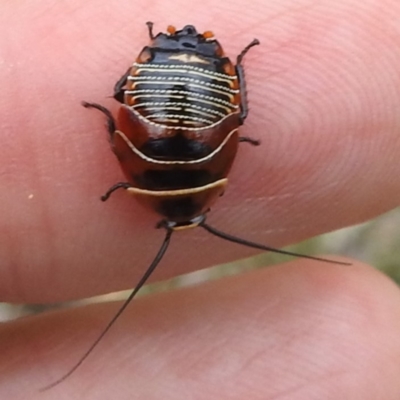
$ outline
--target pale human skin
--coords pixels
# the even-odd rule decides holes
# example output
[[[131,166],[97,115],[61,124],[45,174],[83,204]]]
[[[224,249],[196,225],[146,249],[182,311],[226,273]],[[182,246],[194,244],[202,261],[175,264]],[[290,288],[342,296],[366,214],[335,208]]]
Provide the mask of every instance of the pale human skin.
[[[258,149],[242,143],[226,195],[214,206],[207,222],[225,231],[277,247],[372,218],[400,204],[400,113],[400,3],[396,0],[253,1],[249,3],[206,0],[189,4],[186,0],[150,2],[120,1],[53,2],[2,1],[0,5],[0,102],[1,116],[0,177],[1,189],[0,292],[2,301],[42,303],[70,300],[133,287],[161,244],[162,233],[153,229],[158,217],[142,209],[122,192],[103,205],[97,198],[111,185],[123,177],[107,143],[103,116],[80,107],[80,100],[99,102],[116,111],[119,106],[109,97],[113,85],[147,41],[146,20],[154,20],[156,33],[170,24],[193,24],[200,30],[213,30],[232,58],[256,36],[262,45],[251,50],[245,61],[251,113],[241,133],[263,141]],[[115,312],[117,304],[103,304],[23,319],[0,326],[0,399],[59,399],[195,399],[300,400],[373,399],[398,400],[400,396],[400,291],[389,279],[373,269],[354,260],[351,267],[329,265],[298,259],[289,263],[177,291],[144,297],[134,303],[81,368],[68,380],[45,394],[37,390],[58,378],[73,365]],[[202,230],[177,235],[153,280],[159,280],[254,254],[251,250],[210,237]]]

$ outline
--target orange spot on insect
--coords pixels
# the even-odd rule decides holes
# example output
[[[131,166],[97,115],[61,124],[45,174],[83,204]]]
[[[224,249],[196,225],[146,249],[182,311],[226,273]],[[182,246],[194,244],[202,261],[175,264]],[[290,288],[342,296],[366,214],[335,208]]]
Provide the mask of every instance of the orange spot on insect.
[[[175,34],[176,30],[176,27],[171,25],[170,24],[167,28],[167,32],[172,35]]]
[[[203,37],[206,39],[209,39],[214,37],[214,35],[212,31],[206,31],[203,33]]]

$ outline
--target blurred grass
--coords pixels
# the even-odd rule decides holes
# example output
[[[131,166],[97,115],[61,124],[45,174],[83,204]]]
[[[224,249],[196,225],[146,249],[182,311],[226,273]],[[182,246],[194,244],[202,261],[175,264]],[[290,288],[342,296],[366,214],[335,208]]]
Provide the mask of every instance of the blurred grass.
[[[288,250],[309,255],[330,254],[330,258],[334,259],[334,255],[341,255],[354,258],[376,267],[400,285],[400,209],[396,209],[366,223],[318,236],[300,243],[284,248]],[[254,269],[289,261],[290,257],[272,253],[264,253],[257,256],[199,271],[165,281],[148,285],[141,290],[140,295],[169,290],[178,287],[191,285],[240,273]],[[130,291],[122,291],[75,302],[50,305],[20,305],[0,304],[0,321],[9,320],[22,316],[36,313],[51,309],[62,308],[95,302],[119,300],[126,298]]]

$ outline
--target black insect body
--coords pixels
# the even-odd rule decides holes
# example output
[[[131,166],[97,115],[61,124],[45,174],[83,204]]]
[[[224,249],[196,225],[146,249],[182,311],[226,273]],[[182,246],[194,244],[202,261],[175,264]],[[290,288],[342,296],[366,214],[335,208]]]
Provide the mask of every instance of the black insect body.
[[[198,226],[223,239],[262,250],[339,264],[343,263],[284,251],[248,241],[222,232],[205,223],[206,215],[210,207],[223,193],[228,181],[227,177],[235,157],[240,142],[247,142],[253,145],[260,144],[257,140],[239,136],[238,129],[245,121],[248,111],[244,70],[242,65],[243,57],[251,47],[260,44],[255,38],[239,55],[235,66],[225,54],[220,44],[211,32],[198,33],[194,26],[187,25],[181,31],[169,26],[166,33],[152,34],[153,23],[148,23],[150,43],[143,48],[136,60],[114,87],[114,98],[122,104],[115,120],[109,110],[96,103],[83,103],[84,107],[99,109],[107,118],[109,135],[112,149],[119,161],[127,181],[118,183],[111,187],[101,199],[105,202],[115,190],[123,188],[143,205],[152,209],[163,217],[157,227],[166,229],[166,235],[157,255],[126,301],[98,338],[70,371],[45,389],[52,387],[63,381],[78,368],[104,336],[147,280],[161,260],[167,249],[174,231]]]

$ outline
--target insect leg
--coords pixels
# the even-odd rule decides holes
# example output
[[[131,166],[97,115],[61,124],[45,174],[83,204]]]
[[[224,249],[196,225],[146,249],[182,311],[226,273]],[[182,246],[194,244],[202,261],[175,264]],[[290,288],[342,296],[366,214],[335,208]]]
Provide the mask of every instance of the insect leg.
[[[242,143],[244,143],[242,142],[248,143],[254,146],[256,146],[260,145],[260,141],[258,140],[247,137],[245,137],[241,136],[240,138],[239,136],[239,142]]]
[[[109,188],[105,194],[101,196],[101,201],[105,202],[106,201],[108,200],[112,193],[119,189],[124,188],[122,189],[127,189],[133,186],[130,183],[126,182],[120,182],[115,184],[110,188]]]
[[[153,40],[155,37],[153,33],[153,27],[154,23],[149,21],[147,23],[146,21],[146,26],[147,24],[150,39]]]
[[[239,81],[241,96],[241,102],[240,106],[241,112],[241,123],[243,123],[246,118],[248,114],[248,103],[246,87],[244,68],[243,67],[242,62],[245,55],[249,50],[251,48],[255,46],[260,44],[259,39],[254,39],[251,43],[247,45],[237,57],[236,71]]]
[[[110,111],[106,108],[96,103],[89,103],[84,101],[81,103],[83,107],[88,108],[94,108],[102,112],[107,118],[107,128],[110,135],[111,139],[116,129],[116,125],[115,120]]]

